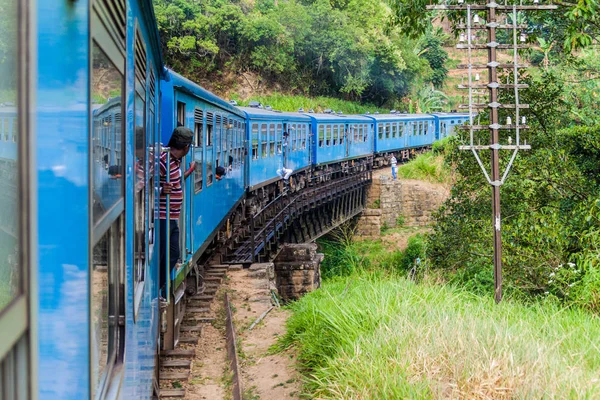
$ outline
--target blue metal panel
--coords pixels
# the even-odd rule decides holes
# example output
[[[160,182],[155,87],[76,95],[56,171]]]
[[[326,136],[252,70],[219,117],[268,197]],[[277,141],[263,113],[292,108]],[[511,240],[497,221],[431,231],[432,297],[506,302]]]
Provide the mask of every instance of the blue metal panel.
[[[83,399],[89,397],[89,303],[88,224],[90,211],[88,205],[88,136],[89,66],[88,61],[89,34],[88,1],[70,2],[57,2],[53,0],[38,0],[35,13],[37,17],[37,78],[35,95],[38,104],[35,112],[37,135],[36,155],[38,187],[37,200],[39,205],[38,210],[39,278],[38,283],[39,297],[38,332],[39,365],[38,399]]]

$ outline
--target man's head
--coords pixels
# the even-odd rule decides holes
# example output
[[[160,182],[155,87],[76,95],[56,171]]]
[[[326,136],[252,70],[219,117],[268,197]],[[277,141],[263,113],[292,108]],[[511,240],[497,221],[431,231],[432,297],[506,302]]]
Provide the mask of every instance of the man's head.
[[[181,158],[185,156],[188,152],[193,141],[193,132],[189,128],[183,127],[178,127],[174,130],[168,145],[171,149],[171,154],[177,158]]]
[[[226,172],[225,168],[221,166],[219,166],[216,168],[215,175],[216,179],[219,180],[220,180],[225,176]]]

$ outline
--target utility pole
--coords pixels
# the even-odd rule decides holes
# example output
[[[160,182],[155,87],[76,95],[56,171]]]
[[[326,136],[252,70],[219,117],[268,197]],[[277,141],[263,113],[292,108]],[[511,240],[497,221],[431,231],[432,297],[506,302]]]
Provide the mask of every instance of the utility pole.
[[[523,11],[546,10],[557,9],[556,4],[540,5],[538,0],[531,0],[531,4],[524,4],[523,0],[510,4],[498,4],[494,0],[481,4],[476,1],[466,5],[464,0],[453,0],[455,4],[428,5],[427,10],[455,10],[466,11],[466,21],[457,26],[461,31],[457,48],[468,50],[468,63],[458,67],[468,70],[468,84],[457,87],[469,90],[469,104],[459,106],[469,110],[469,124],[462,128],[470,130],[470,144],[458,147],[473,153],[485,177],[492,188],[492,217],[494,241],[494,255],[493,259],[495,288],[494,295],[497,304],[502,300],[502,250],[501,227],[500,190],[506,179],[519,150],[529,150],[531,146],[521,142],[520,131],[528,128],[525,117],[520,115],[520,110],[529,108],[528,104],[519,104],[519,89],[529,87],[525,84],[519,84],[519,69],[526,68],[525,64],[519,64],[518,50],[529,47],[526,43],[526,33],[527,25],[518,23],[519,13]],[[499,99],[500,89],[514,89],[515,104],[500,104]],[[474,144],[474,131],[490,130],[490,145]],[[489,125],[474,124],[474,110],[484,110],[489,108]],[[474,64],[472,52],[478,49],[487,49],[488,56],[487,64]],[[473,102],[474,89],[489,89],[489,103]],[[496,29],[512,31],[512,43],[497,43]],[[513,69],[513,82],[500,83],[498,77],[498,69]],[[509,150],[513,153],[501,177],[500,168],[500,150]],[[512,50],[512,63],[498,63],[498,53],[500,49]],[[491,150],[491,173],[488,172],[480,157],[481,150]],[[512,135],[508,139],[508,144],[500,144],[500,131],[515,131],[515,145],[512,144]],[[487,43],[478,43],[478,39],[472,32],[481,30],[487,30]],[[478,83],[480,76],[476,71],[488,70],[488,83]],[[506,124],[501,124],[498,109],[507,109]],[[499,20],[502,15],[506,16],[504,24]],[[511,16],[512,22],[508,24],[508,16]]]

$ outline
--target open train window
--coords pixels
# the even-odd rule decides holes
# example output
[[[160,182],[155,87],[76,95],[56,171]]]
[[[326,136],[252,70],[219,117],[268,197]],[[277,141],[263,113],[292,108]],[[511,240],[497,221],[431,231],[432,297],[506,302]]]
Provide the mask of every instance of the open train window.
[[[323,125],[319,125],[318,128],[318,145],[319,147],[323,147],[325,142],[325,128]]]
[[[206,146],[208,147],[213,146],[214,138],[214,114],[211,112],[207,112],[206,119]]]
[[[251,132],[252,154],[252,159],[254,160],[258,159],[259,155],[258,156],[259,132],[259,127],[257,123],[253,123],[251,126]]]
[[[283,127],[281,123],[278,123],[276,126],[276,131],[275,129],[276,134],[276,138],[277,142],[276,146],[277,148],[277,154],[282,154],[282,145]]]
[[[202,189],[203,185],[203,134],[204,136],[203,127],[203,111],[195,108],[194,113],[194,150],[193,158],[196,163],[194,171],[194,187],[195,193],[199,193]]]
[[[272,156],[275,154],[275,145],[277,133],[275,130],[275,124],[270,124],[269,127],[269,155]]]
[[[184,126],[185,126],[186,108],[186,104],[182,102],[178,101],[177,104],[177,122]]]
[[[261,153],[261,157],[264,158],[268,156],[268,137],[267,124],[260,124],[260,133]]]

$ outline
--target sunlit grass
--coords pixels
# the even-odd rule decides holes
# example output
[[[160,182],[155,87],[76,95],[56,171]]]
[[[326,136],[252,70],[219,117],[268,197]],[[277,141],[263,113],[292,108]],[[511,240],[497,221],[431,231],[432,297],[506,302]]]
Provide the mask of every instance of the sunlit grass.
[[[443,156],[434,154],[431,152],[421,154],[409,162],[398,167],[398,177],[406,179],[414,179],[432,182],[435,183],[448,183],[450,179],[450,171],[449,167],[445,165]]]
[[[600,334],[600,322],[597,317],[579,310],[562,309],[552,304],[524,305],[509,301],[496,305],[491,296],[481,297],[450,287],[416,284],[394,276],[372,275],[363,273],[327,281],[321,289],[306,296],[292,306],[294,314],[288,322],[288,331],[281,345],[297,345],[300,351],[300,360],[305,372],[306,388],[311,398],[332,399],[376,399],[433,398],[498,399],[521,398],[527,399],[554,398],[561,399],[600,398],[600,350],[596,340]]]
[[[250,101],[257,101],[261,103],[265,106],[269,105],[275,109],[281,111],[296,112],[299,108],[303,108],[306,113],[310,108],[317,112],[322,112],[328,108],[336,112],[341,111],[345,114],[362,114],[368,111],[372,113],[376,111],[382,112],[389,112],[389,110],[378,108],[374,105],[368,104],[363,104],[334,98],[324,97],[308,97],[293,95],[295,96],[277,93],[266,96],[256,96],[246,100],[240,100],[234,96],[231,98],[237,101],[240,106],[247,106]]]

